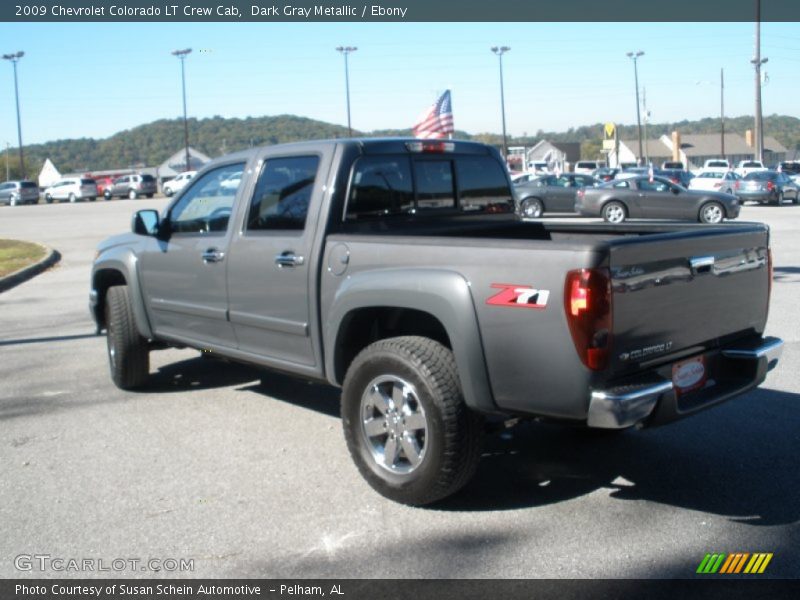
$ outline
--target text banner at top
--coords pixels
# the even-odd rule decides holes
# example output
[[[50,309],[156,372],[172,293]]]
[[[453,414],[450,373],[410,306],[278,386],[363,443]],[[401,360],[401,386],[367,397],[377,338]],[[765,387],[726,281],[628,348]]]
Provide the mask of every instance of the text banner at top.
[[[374,0],[366,2],[329,0],[278,2],[267,0],[161,0],[54,0],[42,2],[23,2],[11,0],[0,3],[0,21],[11,22],[137,22],[382,22],[621,22],[659,22],[663,21],[692,22],[800,21],[800,0],[762,0],[758,16],[755,0],[727,0],[723,3],[692,0],[671,0],[667,3],[647,2],[640,0],[561,0],[557,2],[533,0]]]

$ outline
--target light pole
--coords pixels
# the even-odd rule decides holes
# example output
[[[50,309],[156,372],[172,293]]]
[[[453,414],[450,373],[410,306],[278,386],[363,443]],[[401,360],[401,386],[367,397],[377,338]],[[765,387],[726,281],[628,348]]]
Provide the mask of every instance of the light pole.
[[[638,132],[638,158],[637,163],[641,159],[643,152],[642,135],[640,111],[638,76],[638,58],[644,55],[643,51],[639,50],[639,51],[626,53],[627,56],[633,60],[635,77],[636,95],[637,132]]]
[[[755,160],[763,161],[763,122],[762,109],[761,86],[761,66],[769,60],[766,58],[761,59],[760,48],[760,0],[756,0],[755,43],[755,54],[751,62],[754,66],[755,72],[755,142],[756,146],[755,153]]]
[[[23,149],[21,131],[21,125],[19,101],[17,74],[17,63],[24,55],[24,51],[19,51],[12,54],[4,54],[2,58],[6,60],[10,60],[13,64],[15,96],[16,104],[18,140],[20,167],[20,178],[25,179],[25,170]]]
[[[349,81],[349,67],[348,58],[349,54],[357,50],[357,47],[345,46],[340,46],[335,49],[342,54],[344,58],[346,86],[346,101],[347,117],[348,133],[349,137],[352,137],[350,102]]]
[[[9,142],[6,142],[6,155],[5,159],[6,169],[6,181],[10,181],[10,173],[9,160],[10,146]]]
[[[185,155],[185,171],[191,170],[190,163],[189,141],[188,134],[188,127],[186,101],[185,70],[185,57],[192,52],[191,48],[181,50],[174,50],[171,54],[179,58],[181,65],[182,90],[183,108],[184,135]]]
[[[505,114],[504,97],[503,64],[502,58],[504,53],[508,52],[511,48],[507,46],[491,47],[491,51],[498,56],[499,62],[500,85],[501,101],[501,113],[503,137],[503,158],[506,163],[508,162],[508,156],[507,139]]]

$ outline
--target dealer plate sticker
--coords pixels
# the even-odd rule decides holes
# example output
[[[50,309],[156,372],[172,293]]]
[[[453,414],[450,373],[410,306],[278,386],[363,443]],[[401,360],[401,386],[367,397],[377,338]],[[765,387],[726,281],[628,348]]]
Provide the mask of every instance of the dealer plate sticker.
[[[680,393],[685,393],[702,387],[706,384],[707,375],[704,356],[700,356],[674,364],[672,370],[672,380],[675,387]]]

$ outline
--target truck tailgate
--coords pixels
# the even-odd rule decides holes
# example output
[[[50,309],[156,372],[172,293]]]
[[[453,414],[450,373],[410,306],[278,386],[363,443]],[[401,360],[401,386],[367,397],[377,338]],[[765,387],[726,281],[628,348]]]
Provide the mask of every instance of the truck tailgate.
[[[613,336],[609,368],[614,375],[622,374],[664,361],[718,346],[722,342],[757,333],[763,333],[767,316],[769,293],[769,230],[764,224],[737,225],[702,229],[696,231],[654,236],[648,239],[631,239],[612,242],[609,259],[613,299]]]

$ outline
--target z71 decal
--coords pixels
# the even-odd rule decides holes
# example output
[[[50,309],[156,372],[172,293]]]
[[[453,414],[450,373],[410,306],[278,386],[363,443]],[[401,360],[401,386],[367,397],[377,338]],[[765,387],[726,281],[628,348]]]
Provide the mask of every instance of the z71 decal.
[[[491,288],[503,290],[486,300],[487,305],[524,308],[544,309],[547,304],[549,296],[549,290],[535,289],[529,286],[508,284],[492,284]]]

